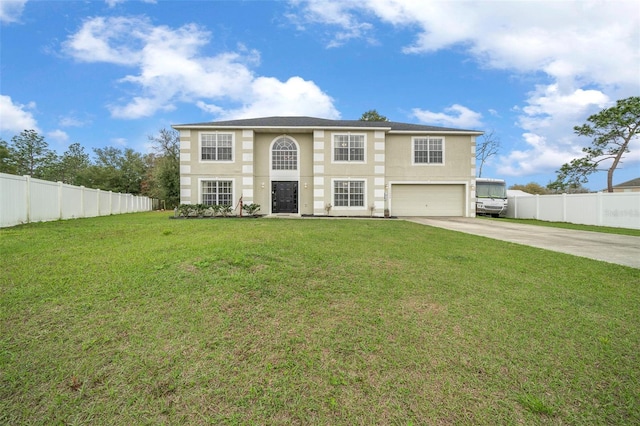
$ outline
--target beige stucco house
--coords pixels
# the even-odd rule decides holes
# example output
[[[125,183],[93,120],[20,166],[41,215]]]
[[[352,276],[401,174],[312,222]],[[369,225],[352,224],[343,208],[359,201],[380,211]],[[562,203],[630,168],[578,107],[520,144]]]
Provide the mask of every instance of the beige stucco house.
[[[612,186],[613,192],[640,192],[640,178],[636,178],[616,185]]]
[[[475,213],[475,139],[483,132],[395,122],[376,122],[349,120],[332,120],[309,117],[267,117],[202,123],[173,125],[180,134],[181,203],[227,204],[237,208],[238,202],[260,204],[260,214],[313,215],[382,216],[386,213],[395,216],[452,216],[473,217]]]

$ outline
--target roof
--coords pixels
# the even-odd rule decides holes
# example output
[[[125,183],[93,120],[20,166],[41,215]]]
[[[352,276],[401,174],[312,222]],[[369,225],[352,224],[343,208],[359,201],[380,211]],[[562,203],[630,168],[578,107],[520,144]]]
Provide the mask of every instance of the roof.
[[[640,185],[640,178],[636,178],[613,186],[615,188],[634,187],[639,187]]]
[[[184,128],[234,128],[289,129],[293,128],[302,130],[323,129],[332,128],[375,129],[393,132],[431,132],[464,133],[480,135],[482,131],[450,128],[407,123],[384,121],[338,120],[334,120],[304,116],[273,116],[269,117],[209,122],[186,124],[179,124],[171,126],[177,129]]]

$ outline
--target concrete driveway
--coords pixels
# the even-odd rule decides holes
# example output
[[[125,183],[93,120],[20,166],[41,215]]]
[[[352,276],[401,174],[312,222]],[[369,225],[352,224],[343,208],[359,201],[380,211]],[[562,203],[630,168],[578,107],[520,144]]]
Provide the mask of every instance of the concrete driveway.
[[[637,268],[640,268],[640,237],[585,231],[580,231],[558,228],[514,223],[505,221],[474,218],[444,217],[440,218],[404,217],[403,219],[417,223],[481,236],[540,248]]]

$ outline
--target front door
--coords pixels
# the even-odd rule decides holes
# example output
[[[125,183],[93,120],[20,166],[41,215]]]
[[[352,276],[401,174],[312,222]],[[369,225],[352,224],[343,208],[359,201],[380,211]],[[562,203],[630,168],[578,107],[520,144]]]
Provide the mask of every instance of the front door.
[[[272,213],[298,213],[298,181],[274,181],[272,184]]]

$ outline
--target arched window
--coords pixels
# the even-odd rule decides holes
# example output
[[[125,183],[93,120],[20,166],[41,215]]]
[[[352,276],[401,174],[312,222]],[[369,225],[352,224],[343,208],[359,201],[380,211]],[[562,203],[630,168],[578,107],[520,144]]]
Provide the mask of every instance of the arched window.
[[[273,144],[272,151],[272,170],[297,170],[297,148],[294,142],[285,137],[281,137]]]

